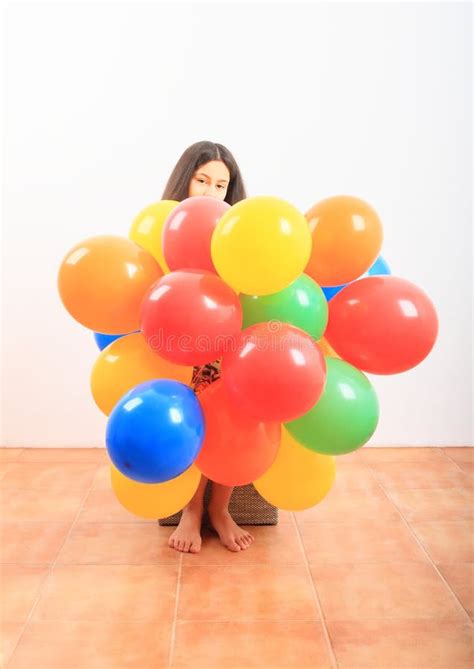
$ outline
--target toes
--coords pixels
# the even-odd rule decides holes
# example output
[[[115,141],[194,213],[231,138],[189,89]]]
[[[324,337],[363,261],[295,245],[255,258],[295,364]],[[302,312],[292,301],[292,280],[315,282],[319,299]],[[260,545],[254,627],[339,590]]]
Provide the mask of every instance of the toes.
[[[228,544],[227,545],[228,548],[233,551],[236,552],[240,551],[241,549],[240,545],[234,541],[233,541]]]
[[[249,537],[245,535],[242,535],[240,538],[240,542],[245,544],[249,543]]]
[[[195,553],[199,552],[201,546],[200,542],[196,540],[192,540],[180,539],[174,537],[170,537],[168,541],[169,546],[174,549],[179,551],[188,553],[190,552]]]

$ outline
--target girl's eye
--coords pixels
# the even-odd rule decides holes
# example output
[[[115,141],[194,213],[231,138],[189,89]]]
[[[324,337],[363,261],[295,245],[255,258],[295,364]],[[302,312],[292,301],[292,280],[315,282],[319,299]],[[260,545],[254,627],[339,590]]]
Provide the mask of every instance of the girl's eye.
[[[203,184],[206,183],[205,180],[201,179],[198,178],[197,180],[198,182]],[[221,184],[222,185],[218,185],[219,188],[224,189],[225,189],[225,186]]]

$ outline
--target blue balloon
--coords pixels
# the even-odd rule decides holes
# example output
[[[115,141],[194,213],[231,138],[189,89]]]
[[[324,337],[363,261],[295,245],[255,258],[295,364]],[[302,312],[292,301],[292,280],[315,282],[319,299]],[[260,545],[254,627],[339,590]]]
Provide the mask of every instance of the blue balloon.
[[[343,285],[331,287],[322,287],[322,290],[328,302],[339,292],[348,284],[343,284]]]
[[[106,334],[94,332],[94,338],[97,345],[100,350],[102,350],[108,346],[111,343],[124,335],[120,334],[116,335]]]
[[[389,266],[382,256],[379,257],[368,271],[368,276],[387,275],[391,275],[391,271]]]
[[[367,276],[390,275],[391,273],[389,266],[382,256],[379,256],[374,263],[363,277]],[[328,302],[348,284],[338,285],[340,286],[328,287],[322,287],[322,290]]]
[[[144,483],[160,483],[179,476],[194,462],[202,446],[205,432],[204,414],[198,401],[191,388],[177,381],[166,379],[160,379],[145,382],[136,386],[121,398],[112,411],[109,417],[106,430],[106,444],[108,453],[115,467],[128,478]]]
[[[128,333],[120,334],[106,334],[94,332],[94,338],[97,345],[100,350],[102,350],[115,340],[132,333]],[[140,330],[133,332],[133,333],[140,332]]]

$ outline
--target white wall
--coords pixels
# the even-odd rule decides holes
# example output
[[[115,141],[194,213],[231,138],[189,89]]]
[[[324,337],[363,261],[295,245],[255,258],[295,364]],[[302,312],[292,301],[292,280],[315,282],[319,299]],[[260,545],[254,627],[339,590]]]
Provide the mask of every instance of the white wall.
[[[350,193],[367,200],[378,210],[385,228],[384,255],[396,273],[416,282],[430,294],[438,309],[441,326],[438,344],[429,358],[417,369],[395,377],[372,377],[381,401],[381,419],[373,444],[448,445],[472,443],[471,223],[470,178],[470,4],[296,4],[282,4],[62,5],[12,6],[7,12],[4,216],[3,373],[4,377],[3,444],[27,446],[102,446],[106,420],[96,408],[89,391],[89,373],[97,353],[91,334],[69,318],[55,290],[57,271],[64,254],[76,242],[91,235],[106,233],[126,235],[133,216],[145,205],[158,199],[171,169],[186,145],[205,138],[226,144],[238,159],[250,194],[268,193],[287,199],[305,211],[313,203],[331,194]]]

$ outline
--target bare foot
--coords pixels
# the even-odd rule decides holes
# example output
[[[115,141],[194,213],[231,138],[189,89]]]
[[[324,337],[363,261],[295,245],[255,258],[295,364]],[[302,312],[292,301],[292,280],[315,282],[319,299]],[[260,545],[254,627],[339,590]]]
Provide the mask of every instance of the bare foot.
[[[222,543],[230,550],[236,552],[247,549],[254,540],[253,536],[248,532],[237,525],[227,509],[219,508],[215,508],[209,505],[208,510],[209,518],[213,526],[217,532]]]
[[[203,512],[202,507],[192,507],[186,506],[183,511],[179,524],[176,529],[171,535],[168,542],[170,547],[182,552],[198,553],[201,548],[202,541],[200,532]]]

